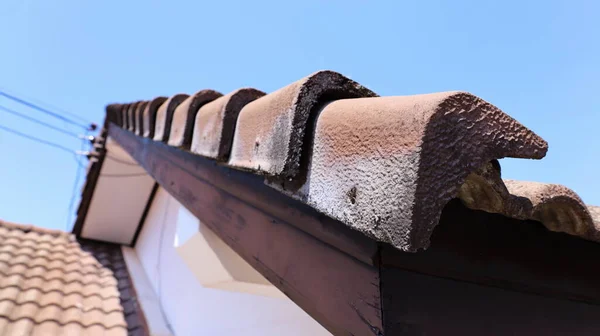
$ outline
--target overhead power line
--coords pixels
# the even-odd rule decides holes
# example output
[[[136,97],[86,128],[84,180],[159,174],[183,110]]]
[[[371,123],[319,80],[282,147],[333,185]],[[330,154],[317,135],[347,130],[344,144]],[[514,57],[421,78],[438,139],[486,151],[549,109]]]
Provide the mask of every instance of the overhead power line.
[[[144,173],[140,173],[122,174],[102,174],[99,176],[104,177],[133,177],[144,176],[148,176],[148,173],[146,172],[142,172]]]
[[[74,206],[77,195],[77,188],[79,184],[81,173],[85,168],[81,165],[81,156],[75,154],[74,157],[77,164],[74,183],[71,194],[71,198],[69,204],[68,210],[66,227],[66,231],[69,231],[69,225],[71,224]],[[81,145],[80,150],[83,151],[86,143],[84,139],[81,139]]]
[[[17,116],[30,121],[44,126],[62,133],[71,136],[78,138],[79,138],[79,134],[71,132],[44,122],[14,110],[8,108],[4,106],[0,105],[0,110]]]
[[[39,138],[35,137],[19,131],[13,129],[2,125],[0,125],[0,129],[5,131],[22,137],[40,143],[59,149],[67,152],[71,154],[75,153],[75,151],[68,148],[59,144],[55,143]]]
[[[17,97],[9,94],[3,91],[0,91],[0,95],[1,95],[16,102],[26,106],[43,113],[47,114],[63,121],[80,127],[86,130],[92,130],[96,128],[95,124],[86,125],[63,116],[58,113],[49,110],[40,106]]]
[[[11,95],[21,97],[22,100],[26,100],[35,104],[46,108],[47,109],[52,110],[56,112],[60,112],[59,114],[67,115],[79,120],[80,121],[87,124],[91,124],[92,122],[81,116],[76,114],[57,107],[41,100],[32,98],[32,97],[25,95],[20,92],[16,92],[13,90],[7,90],[6,87],[0,86],[0,91]]]
[[[133,166],[139,166],[139,164],[134,162],[130,162],[114,157],[107,154],[106,153],[105,157],[116,162],[126,165]]]

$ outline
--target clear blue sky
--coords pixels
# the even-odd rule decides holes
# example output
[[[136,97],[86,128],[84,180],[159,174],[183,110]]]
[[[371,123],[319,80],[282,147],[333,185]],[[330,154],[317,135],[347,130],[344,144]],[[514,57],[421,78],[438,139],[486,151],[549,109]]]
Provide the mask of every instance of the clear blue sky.
[[[600,161],[600,38],[600,1],[356,1],[298,1],[296,5],[283,1],[185,1],[41,1],[7,0],[0,11],[0,87],[53,105],[100,123],[104,115],[103,107],[109,102],[124,102],[210,88],[226,93],[240,87],[250,86],[269,92],[320,69],[339,71],[382,95],[405,95],[452,90],[467,90],[495,104],[546,139],[551,144],[547,157],[541,161],[503,160],[503,177],[564,184],[574,189],[587,203],[600,204],[598,165]],[[0,218],[54,228],[64,228],[77,165],[72,155],[0,131]],[[78,149],[81,142],[0,112],[0,124]],[[16,107],[0,97],[0,105]],[[34,116],[35,112],[20,108]]]

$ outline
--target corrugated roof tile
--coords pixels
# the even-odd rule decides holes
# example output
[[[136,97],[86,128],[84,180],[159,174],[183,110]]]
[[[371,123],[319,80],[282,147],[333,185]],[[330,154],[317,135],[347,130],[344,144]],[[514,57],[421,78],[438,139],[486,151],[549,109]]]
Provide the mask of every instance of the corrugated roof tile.
[[[153,140],[167,142],[169,138],[173,115],[175,110],[183,101],[190,96],[187,94],[177,94],[167,99],[158,109],[155,118],[155,128]]]
[[[542,158],[546,151],[546,142],[492,105],[470,94],[461,92],[447,92],[426,95],[336,100],[324,107],[318,118],[315,129],[313,151],[306,185],[297,193],[299,197],[320,211],[346,223],[370,236],[409,251],[427,247],[430,236],[446,203],[456,196],[459,188],[471,171],[494,159],[502,157]]]
[[[563,232],[600,242],[600,208],[586,206],[572,190],[559,185],[501,180],[498,159],[506,157],[541,159],[547,152],[547,142],[493,105],[467,92],[449,92],[399,97],[381,97],[357,83],[335,72],[320,71],[267,95],[256,92],[234,104],[234,97],[245,89],[239,90],[208,103],[199,109],[194,125],[191,152],[227,163],[232,167],[266,175],[265,183],[378,240],[390,243],[403,250],[414,251],[428,246],[430,236],[439,219],[443,207],[453,198],[459,198],[468,207],[518,218],[540,221],[550,230]],[[158,141],[165,141],[164,130],[170,128],[170,114],[176,104],[164,103],[159,110],[161,125],[156,124],[157,135],[144,135]],[[179,146],[179,139],[169,144]]]
[[[191,143],[192,133],[194,122],[199,109],[208,103],[222,96],[222,94],[213,90],[202,90],[185,99],[175,110],[173,114],[168,144],[172,146],[179,147],[188,148]]]
[[[142,122],[143,136],[152,139],[154,136],[156,116],[158,110],[164,103],[168,98],[166,97],[158,97],[154,99],[147,105],[142,114]]]
[[[57,335],[61,335],[61,326],[55,321],[44,321],[44,322],[34,325],[31,331],[31,336],[40,336]]]
[[[121,254],[119,246],[88,242],[76,242],[71,235],[55,231],[44,230],[29,226],[21,226],[0,221],[0,241],[10,244],[1,246],[0,251],[0,335],[59,335],[80,334],[126,335],[129,328],[139,331],[140,324],[130,327],[126,323],[121,295],[117,286],[120,281],[129,282],[129,276]],[[143,321],[140,309],[127,312]],[[106,262],[105,266],[95,257],[96,253]],[[126,292],[127,300],[131,300],[132,293]]]
[[[150,102],[148,101],[142,101],[137,107],[134,113],[133,119],[134,127],[134,133],[139,136],[143,135],[143,115],[144,111]]]
[[[140,101],[130,104],[126,112],[127,116],[127,126],[129,131],[134,132],[135,132],[135,114],[138,107],[138,106],[143,102]]]
[[[243,88],[230,93],[213,101],[201,107],[196,116],[192,139],[191,151],[198,154],[221,161],[226,161],[229,157],[233,140],[235,127],[239,113],[244,106],[253,101],[265,95],[265,92],[250,88]]]
[[[119,113],[119,118],[121,122],[121,125],[119,125],[125,129],[128,129],[128,117],[127,112],[131,104],[122,104]]]
[[[23,320],[13,321],[7,325],[4,331],[4,335],[11,336],[28,336],[33,328],[34,324],[33,320],[27,319],[21,319]]]
[[[330,71],[320,71],[304,78],[272,93],[257,99],[244,106],[238,116],[229,163],[234,166],[277,176],[293,177],[298,173],[302,147],[305,142],[305,133],[310,117],[315,115],[323,105],[333,100],[343,98],[372,97],[375,93],[338,73]]]

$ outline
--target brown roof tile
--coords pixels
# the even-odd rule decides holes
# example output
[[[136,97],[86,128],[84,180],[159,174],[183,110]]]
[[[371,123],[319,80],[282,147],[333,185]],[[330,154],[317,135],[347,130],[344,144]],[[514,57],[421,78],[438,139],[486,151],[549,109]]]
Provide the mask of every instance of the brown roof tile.
[[[492,105],[468,93],[448,92],[434,94],[400,97],[386,97],[338,100],[330,103],[321,111],[315,129],[312,158],[306,186],[300,191],[301,198],[320,211],[342,221],[367,234],[406,250],[426,247],[432,230],[438,222],[443,208],[457,193],[459,187],[471,171],[496,158],[507,157],[541,158],[546,153],[546,142]]]
[[[335,72],[321,71],[257,99],[240,102],[225,119],[233,93],[208,103],[199,110],[194,127],[190,150],[196,154],[226,162],[232,167],[267,175],[266,183],[330,216],[380,241],[388,242],[403,250],[414,251],[428,246],[430,236],[439,219],[443,207],[453,198],[458,198],[469,207],[521,219],[529,219],[541,222],[550,230],[563,232],[600,242],[600,208],[586,206],[572,190],[560,185],[501,180],[498,159],[506,157],[540,159],[546,155],[547,142],[496,107],[480,98],[465,92],[450,92],[398,97],[381,97],[357,83]],[[161,122],[169,128],[167,106],[163,104]],[[155,135],[154,140],[164,140],[163,135]]]
[[[129,330],[145,331],[145,323],[139,309],[129,309],[128,314],[139,320],[135,325],[128,326],[124,306],[130,307],[135,298],[119,246],[86,241],[78,241],[71,235],[63,232],[18,225],[0,221],[0,335],[68,335],[70,330],[76,334],[127,335]],[[122,283],[122,290],[117,286]]]
[[[151,101],[146,107],[143,112],[141,117],[142,117],[141,123],[143,131],[142,136],[153,139],[154,135],[155,127],[155,123],[157,111],[163,104],[168,98],[166,97],[157,97]]]
[[[137,101],[139,102],[132,103],[128,108],[126,112],[127,116],[127,120],[128,130],[134,132],[135,132],[135,115],[136,111],[138,108],[143,102],[141,101]]]
[[[600,207],[596,206],[588,206],[588,210],[593,220],[596,225],[596,227],[600,228]]]
[[[357,83],[337,73],[329,71],[320,71],[304,78],[272,93],[262,97],[244,106],[239,114],[231,152],[230,164],[236,167],[253,170],[271,175],[291,177],[298,173],[300,164],[300,152],[305,141],[305,132],[311,116],[315,116],[324,103],[337,99],[376,96],[373,92]]]
[[[222,161],[226,161],[229,157],[233,140],[235,127],[239,113],[244,106],[260,97],[264,96],[265,92],[250,88],[243,88],[230,93],[211,102],[200,108],[196,117],[193,133],[191,151],[195,153]]]
[[[177,94],[167,99],[158,109],[155,118],[155,128],[153,140],[167,142],[169,138],[173,115],[175,110],[183,101],[190,96],[186,94]]]
[[[127,112],[129,108],[130,104],[121,104],[119,109],[118,110],[118,118],[121,122],[121,127],[125,128],[123,129],[128,129],[128,117]]]
[[[222,96],[222,94],[213,90],[202,90],[184,100],[175,110],[173,114],[168,144],[172,146],[179,147],[189,148],[191,141],[194,122],[199,109],[206,104]]]
[[[499,163],[491,163],[470,174],[466,181],[461,187],[459,197],[465,205],[473,209],[482,210],[494,213],[500,213],[510,217],[521,219],[529,219],[539,221],[552,231],[563,232],[591,240],[600,241],[600,222],[592,217],[593,207],[586,206],[576,193],[564,186],[553,184],[508,180],[501,180]]]
[[[137,107],[134,113],[134,122],[133,120],[134,126],[134,133],[139,136],[143,135],[143,114],[150,102],[148,101],[142,101]]]

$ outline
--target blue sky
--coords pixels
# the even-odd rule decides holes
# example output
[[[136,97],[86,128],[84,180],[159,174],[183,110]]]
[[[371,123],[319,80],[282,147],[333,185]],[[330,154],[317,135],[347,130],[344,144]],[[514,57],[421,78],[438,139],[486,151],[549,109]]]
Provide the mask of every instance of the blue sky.
[[[341,72],[382,95],[405,95],[452,90],[469,91],[493,103],[546,139],[551,144],[547,157],[541,161],[503,160],[503,177],[508,178],[558,183],[572,187],[587,203],[600,204],[598,168],[600,157],[600,99],[600,39],[599,2],[591,1],[300,1],[295,4],[283,1],[264,2],[254,1],[42,1],[4,0],[0,14],[0,88],[58,107],[99,123],[103,120],[105,103],[130,101],[210,88],[226,93],[235,89],[248,86],[270,92],[320,69],[329,69]],[[0,218],[54,228],[65,228],[77,164],[73,155],[0,131]],[[0,112],[0,124],[59,143],[76,151],[81,141]],[[0,103],[65,128],[63,123],[15,105],[0,96]]]

